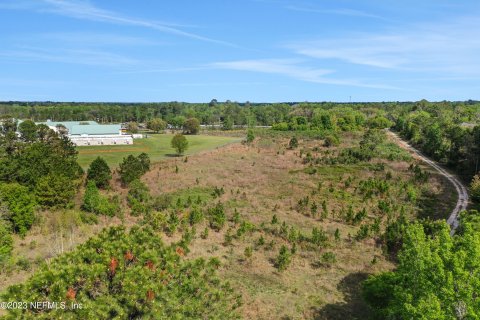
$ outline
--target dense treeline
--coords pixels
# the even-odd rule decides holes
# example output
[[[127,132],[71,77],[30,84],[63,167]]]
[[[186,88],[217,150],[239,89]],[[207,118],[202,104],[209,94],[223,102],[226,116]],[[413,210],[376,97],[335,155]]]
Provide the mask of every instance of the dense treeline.
[[[92,104],[55,103],[7,104],[0,104],[0,115],[9,115],[21,119],[31,119],[35,121],[47,120],[62,121],[72,120],[79,121],[93,120],[103,123],[113,123],[134,121],[139,122],[146,122],[155,118],[162,118],[172,125],[185,122],[187,118],[198,118],[202,124],[216,124],[226,122],[235,125],[271,125],[284,119],[290,111],[290,106],[286,104],[264,104],[260,105],[240,104],[230,102],[220,103],[213,101],[209,103],[198,103],[194,104],[177,102],[159,103],[129,104],[98,103]]]
[[[342,114],[342,110],[348,109],[361,110],[368,118],[380,110],[388,113],[399,110],[410,110],[429,104],[424,101],[417,102],[361,103],[333,103],[329,102],[315,103],[238,103],[229,101],[219,102],[213,100],[209,103],[195,103],[173,102],[151,103],[65,103],[43,102],[6,102],[0,103],[0,116],[9,115],[21,119],[31,119],[35,121],[40,121],[49,119],[57,121],[73,120],[77,121],[94,120],[104,123],[109,122],[146,122],[151,119],[162,118],[172,124],[193,117],[199,119],[202,124],[229,123],[236,125],[269,125],[282,122],[291,122],[292,117],[301,116],[308,120],[319,116],[320,110],[326,110],[337,109],[334,112],[337,117],[351,121]],[[470,115],[469,119],[476,122],[478,110],[480,106],[477,102],[469,101],[465,102],[444,102],[436,104],[430,104],[440,109],[462,108]],[[343,120],[339,120],[342,127]]]
[[[1,122],[0,131],[0,204],[3,208],[2,213],[2,223],[8,222],[10,228],[22,235],[30,228],[34,220],[33,213],[36,206],[49,207],[65,207],[69,205],[77,190],[83,171],[76,161],[77,153],[73,144],[65,137],[58,134],[44,125],[36,125],[31,121],[25,121],[19,126],[18,131],[16,122],[10,119],[6,119]]]
[[[480,142],[480,126],[478,126],[480,118],[480,105],[448,104],[442,104],[438,105],[424,101],[408,108],[398,109],[392,112],[391,115],[395,122],[395,129],[406,139],[419,148],[426,154],[436,160],[447,165],[452,168],[467,181],[479,170]]]

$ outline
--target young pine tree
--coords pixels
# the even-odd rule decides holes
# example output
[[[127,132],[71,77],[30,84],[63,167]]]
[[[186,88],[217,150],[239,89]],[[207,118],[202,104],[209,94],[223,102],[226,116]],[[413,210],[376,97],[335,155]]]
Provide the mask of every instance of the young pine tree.
[[[294,149],[298,147],[298,141],[296,137],[294,135],[294,138],[293,136],[289,142],[289,147],[290,149]]]
[[[111,171],[106,161],[102,157],[98,157],[94,160],[93,160],[87,172],[87,180],[95,182],[96,186],[99,188],[104,188],[108,187],[110,179],[112,178]]]
[[[99,206],[100,202],[100,194],[95,182],[90,180],[87,184],[84,196],[82,207],[82,209],[88,212],[96,212]]]
[[[291,253],[285,245],[282,245],[278,255],[275,260],[275,266],[279,271],[283,271],[287,269],[287,268],[291,262]]]

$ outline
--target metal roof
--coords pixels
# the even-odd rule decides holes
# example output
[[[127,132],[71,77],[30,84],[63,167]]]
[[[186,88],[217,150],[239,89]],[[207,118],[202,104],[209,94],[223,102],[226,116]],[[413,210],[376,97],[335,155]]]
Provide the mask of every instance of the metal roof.
[[[115,124],[105,125],[99,124],[95,121],[67,121],[57,122],[48,120],[45,122],[40,122],[36,124],[44,124],[51,127],[57,127],[58,125],[62,125],[66,127],[69,135],[100,135],[119,134],[121,128],[121,124]]]
[[[69,132],[70,135],[86,135],[84,134],[93,135],[100,135],[115,134],[119,134],[119,133],[121,129],[121,125],[119,124],[103,125],[97,124],[92,124],[90,125],[73,125],[71,129]]]

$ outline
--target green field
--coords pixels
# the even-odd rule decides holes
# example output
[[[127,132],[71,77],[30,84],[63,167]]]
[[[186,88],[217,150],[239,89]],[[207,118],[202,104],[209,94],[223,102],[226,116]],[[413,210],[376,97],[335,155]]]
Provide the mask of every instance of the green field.
[[[91,162],[98,156],[102,157],[106,160],[110,167],[117,167],[124,157],[130,154],[137,155],[143,152],[147,153],[150,157],[151,161],[154,162],[166,157],[175,155],[175,150],[170,146],[170,142],[173,136],[172,134],[159,134],[157,135],[150,135],[145,139],[135,139],[133,145],[88,146],[82,147],[77,147],[78,153],[78,162],[84,169],[88,167]],[[240,141],[239,138],[216,136],[193,135],[187,137],[189,144],[188,150],[184,154],[188,155],[202,151],[208,150],[234,142]]]

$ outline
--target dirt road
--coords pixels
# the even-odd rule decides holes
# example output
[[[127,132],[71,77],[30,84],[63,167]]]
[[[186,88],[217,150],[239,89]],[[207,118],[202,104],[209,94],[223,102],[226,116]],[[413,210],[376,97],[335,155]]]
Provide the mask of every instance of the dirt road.
[[[444,169],[438,164],[434,161],[425,156],[419,151],[403,140],[396,134],[389,130],[386,132],[402,147],[408,150],[413,153],[415,157],[421,160],[429,165],[435,169],[446,178],[450,181],[455,188],[458,195],[458,199],[455,207],[446,222],[451,226],[451,235],[453,235],[459,224],[459,220],[458,215],[462,210],[466,210],[468,203],[468,195],[467,188],[463,184],[456,176],[451,174]]]

